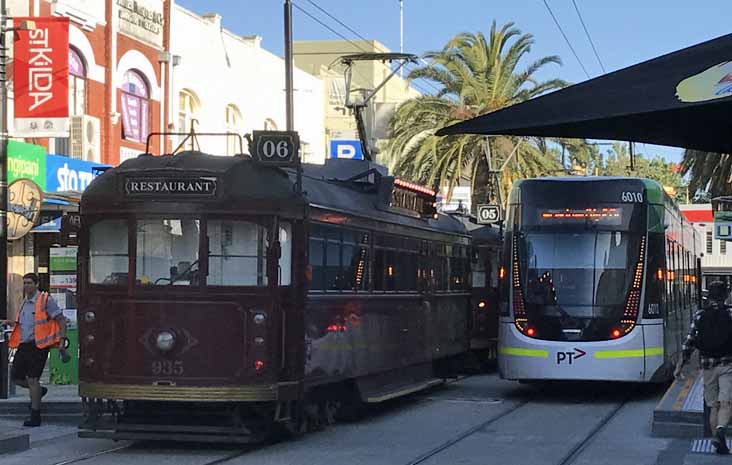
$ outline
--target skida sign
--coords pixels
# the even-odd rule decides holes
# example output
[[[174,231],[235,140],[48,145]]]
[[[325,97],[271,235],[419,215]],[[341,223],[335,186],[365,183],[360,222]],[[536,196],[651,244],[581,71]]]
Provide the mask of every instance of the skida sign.
[[[13,18],[17,36],[14,42],[14,97],[15,135],[23,137],[68,137],[69,130],[68,109],[69,39],[69,19],[60,17],[35,17],[31,18]],[[34,27],[27,27],[32,22]]]

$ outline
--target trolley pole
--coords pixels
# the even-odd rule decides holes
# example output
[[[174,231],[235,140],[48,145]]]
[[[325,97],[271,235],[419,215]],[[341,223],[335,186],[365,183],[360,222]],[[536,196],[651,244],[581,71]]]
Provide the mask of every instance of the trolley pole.
[[[9,58],[5,36],[6,31],[5,24],[7,19],[6,0],[0,0],[0,103],[2,114],[0,118],[0,320],[8,319],[7,278],[7,212],[8,208],[7,195],[7,168],[8,134],[7,120],[8,106],[6,70],[6,63]],[[8,343],[0,343],[0,399],[7,399],[9,395]]]

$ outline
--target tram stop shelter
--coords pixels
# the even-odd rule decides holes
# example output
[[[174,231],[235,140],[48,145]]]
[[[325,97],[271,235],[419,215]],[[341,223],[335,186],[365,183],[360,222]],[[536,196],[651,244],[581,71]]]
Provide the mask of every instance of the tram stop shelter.
[[[711,152],[732,153],[732,33],[623,69],[490,113],[473,118],[439,130],[436,134],[444,136],[467,134],[577,138],[617,140],[681,147]],[[706,428],[700,372],[696,368],[694,375],[674,382],[656,408],[653,420],[653,433],[664,436],[699,437]]]

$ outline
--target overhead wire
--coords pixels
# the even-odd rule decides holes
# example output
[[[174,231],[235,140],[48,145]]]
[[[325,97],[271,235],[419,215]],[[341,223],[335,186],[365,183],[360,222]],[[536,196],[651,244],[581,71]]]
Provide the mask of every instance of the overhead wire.
[[[328,11],[313,0],[305,0],[318,10],[363,41],[369,42],[369,40],[353,28]],[[358,49],[365,53],[368,53],[368,51],[353,41],[347,38],[333,29],[293,2],[293,6],[332,32],[345,40]],[[418,83],[412,80],[411,84],[423,94],[430,94],[431,92],[427,90]],[[439,92],[442,90],[429,80],[423,79],[423,82],[433,88],[435,92]],[[405,64],[405,69],[410,70],[407,67],[409,63]]]
[[[554,14],[551,8],[547,2],[547,0],[543,0],[543,2],[556,25],[573,54],[582,69],[589,80],[591,78],[585,67],[583,63],[576,52],[569,39],[565,33],[558,20]]]
[[[593,40],[592,39],[588,29],[578,8],[578,6],[575,0],[572,0],[575,10],[579,18],[586,35],[590,43],[595,56],[604,74],[606,71],[604,65],[598,53]]]

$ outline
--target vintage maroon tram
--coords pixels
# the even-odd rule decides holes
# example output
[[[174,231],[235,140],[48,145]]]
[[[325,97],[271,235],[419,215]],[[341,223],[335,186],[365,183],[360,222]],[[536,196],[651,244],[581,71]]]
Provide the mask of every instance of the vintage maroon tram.
[[[300,192],[295,170],[262,165],[247,156],[221,157],[194,152],[160,156],[142,155],[106,172],[91,184],[81,199],[82,225],[79,276],[80,392],[86,413],[79,436],[121,439],[158,439],[247,442],[259,440],[276,430],[303,432],[309,424],[329,422],[333,414],[426,388],[449,374],[454,358],[469,349],[470,287],[470,237],[460,221],[434,212],[435,192],[388,176],[383,168],[365,161],[330,160],[324,165],[304,165]]]
[[[471,349],[476,355],[483,366],[494,365],[497,355],[497,346],[499,305],[499,281],[502,277],[500,273],[505,273],[500,266],[501,261],[502,237],[501,229],[496,225],[486,225],[482,226],[468,225],[472,241],[472,297],[471,304],[472,308]]]

